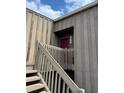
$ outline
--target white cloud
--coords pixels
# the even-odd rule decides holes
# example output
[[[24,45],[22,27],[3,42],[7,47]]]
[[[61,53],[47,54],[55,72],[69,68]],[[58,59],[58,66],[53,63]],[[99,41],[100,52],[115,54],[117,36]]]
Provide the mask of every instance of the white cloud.
[[[37,10],[37,6],[35,2],[28,2],[27,0],[26,4],[26,8],[27,7],[31,9],[36,11]]]
[[[96,0],[65,0],[66,6],[67,11],[69,12],[74,10],[80,8],[80,7],[92,2]]]
[[[59,11],[57,11],[54,10],[50,7],[52,6],[46,5],[41,5],[39,10],[41,14],[43,14],[50,18],[54,19],[58,17],[59,17],[65,13],[61,10]]]
[[[63,10],[57,11],[58,10],[53,10],[51,6],[49,5],[42,4],[41,5],[40,0],[31,0],[30,2],[27,0],[26,4],[27,8],[31,9],[44,15],[52,19],[54,19],[63,15],[64,14]]]
[[[41,1],[43,0],[27,0],[26,4],[27,8],[29,8],[46,16],[52,19],[54,19],[63,15],[64,15],[64,10],[67,10],[65,11],[70,12],[76,9],[80,8],[80,7],[92,2],[96,0],[64,0],[66,5],[65,4],[65,9],[57,10],[51,9],[53,8],[49,5],[43,4]]]

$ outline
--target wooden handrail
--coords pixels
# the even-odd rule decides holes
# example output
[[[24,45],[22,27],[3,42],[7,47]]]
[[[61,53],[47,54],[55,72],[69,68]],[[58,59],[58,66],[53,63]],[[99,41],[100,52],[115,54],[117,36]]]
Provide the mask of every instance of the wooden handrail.
[[[58,63],[52,56],[48,50],[43,47],[45,46],[41,43],[39,43],[38,46],[38,50],[39,54],[38,52],[37,68],[38,70],[43,76],[44,81],[46,81],[46,82],[49,86],[49,88],[50,88],[52,93],[53,93],[53,89],[54,90],[54,93],[55,93],[59,93],[60,89],[60,86],[61,84],[60,84],[61,78],[63,81],[63,90],[62,88],[63,93],[64,93],[65,89],[65,84],[67,87],[66,89],[67,93],[69,93],[69,90],[73,92],[74,93],[85,93],[84,90],[84,89],[79,88],[73,81],[66,73]],[[53,87],[53,83],[55,83],[54,87],[55,85],[54,89]],[[57,92],[57,88],[58,87],[59,87],[58,90],[58,92]],[[60,83],[57,84],[57,81],[58,82]],[[51,81],[51,83],[50,83],[50,79]],[[50,84],[52,85],[50,87]],[[59,85],[59,86],[57,86],[58,84]],[[55,77],[55,81],[54,79]],[[51,76],[51,79],[50,78]],[[57,80],[58,79],[60,80]]]

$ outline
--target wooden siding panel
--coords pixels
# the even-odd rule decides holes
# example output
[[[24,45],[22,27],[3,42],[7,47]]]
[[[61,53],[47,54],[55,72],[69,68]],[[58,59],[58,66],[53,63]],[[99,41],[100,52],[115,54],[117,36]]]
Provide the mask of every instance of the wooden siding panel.
[[[55,22],[55,26],[54,31],[57,31],[65,29],[69,27],[74,26],[74,58],[75,76],[75,81],[78,86],[86,89],[86,93],[98,93],[98,74],[98,40],[98,15],[97,6],[95,6],[79,13],[64,19],[59,21]],[[57,42],[56,40],[55,42]]]
[[[46,39],[47,31],[47,20],[44,20],[44,21],[43,25],[44,23],[43,31],[43,38],[42,36],[43,40],[43,43],[46,43]]]
[[[76,40],[74,41],[77,42],[78,40],[78,48],[76,44],[75,49],[77,50],[75,50],[77,54],[75,57],[76,58],[75,65],[76,63],[76,68],[75,73],[78,73],[78,76],[76,81],[78,81],[80,85],[80,87],[85,88],[86,88],[86,83],[85,68],[85,46],[84,42],[85,44],[84,33],[84,21],[85,17],[84,19],[84,13],[81,13],[79,17],[78,18],[79,22],[78,20],[78,23],[75,24],[75,29],[78,29],[80,31],[75,30],[75,32],[77,35],[75,37]],[[82,82],[79,81],[81,76],[82,80]],[[78,27],[77,24],[80,24]],[[79,42],[80,41],[82,42]]]
[[[92,85],[94,81],[92,70],[94,69],[92,69],[93,67],[93,63],[92,65],[93,59],[94,54],[93,56],[92,54],[92,50],[94,46],[92,46],[92,43],[94,38],[92,38],[92,35],[96,33],[92,33],[93,31],[94,30],[90,28],[93,28],[90,26],[94,26],[90,23],[92,23],[91,20],[92,22],[91,17],[93,17],[94,15],[91,16],[90,13],[91,15],[91,11],[88,11],[87,14],[87,31],[88,35],[87,33],[88,37],[88,43],[89,57],[89,65],[88,63],[89,67],[90,79],[91,92],[92,91],[94,93],[93,90],[93,85]]]
[[[94,27],[95,35],[96,47],[97,59],[97,63],[98,61],[98,7],[94,7],[94,14],[93,12],[94,18]]]
[[[45,17],[38,15],[37,15],[33,12],[27,10],[26,13],[26,46],[27,56],[26,60],[27,64],[34,64],[35,58],[35,54],[36,50],[35,52],[36,41],[38,40],[39,42],[50,43],[51,37],[51,33],[52,29],[53,21],[48,19]],[[48,26],[47,24],[48,21]]]
[[[39,17],[39,23],[36,25],[38,25],[37,34],[37,39],[40,43],[41,40],[41,37],[43,25],[43,18]]]
[[[57,31],[65,29],[70,27],[73,26],[74,22],[72,17],[68,18],[64,20],[59,21],[56,25],[56,22],[54,26],[55,31]]]
[[[32,18],[32,14],[30,13],[25,14],[27,15],[26,21],[27,19],[26,26],[26,53],[28,50],[29,38],[30,34],[31,22]]]
[[[71,24],[72,20],[70,16],[67,20],[66,28],[68,28],[72,26],[72,22]]]
[[[30,64],[34,63],[34,58],[35,48],[35,44],[36,40],[35,42],[36,35],[37,21],[37,16],[35,15],[33,15],[33,23],[32,34],[31,43],[30,50],[29,59],[29,63],[32,63]]]
[[[58,25],[58,31],[61,30],[61,22],[59,22]]]
[[[89,17],[90,20],[91,30],[90,34],[91,32],[90,36],[91,34],[90,38],[91,36],[91,54],[90,52],[91,56],[91,61],[90,59],[91,66],[90,64],[91,72],[91,81],[92,91],[93,93],[97,93],[98,91],[98,87],[97,89],[98,85],[98,77],[97,79],[98,75],[98,68],[97,64],[98,66],[97,61],[97,44],[95,44],[99,41],[96,40],[97,35],[96,37],[95,24],[94,23],[96,19],[94,18],[96,11],[96,10],[94,7],[93,9],[90,13],[89,16],[90,14],[90,19]]]
[[[52,26],[52,22],[49,21],[48,24],[48,29],[47,40],[47,44],[50,44],[51,33],[52,31],[51,32]]]
[[[54,26],[56,26],[55,30],[58,31],[59,29],[59,25],[58,27],[59,23],[58,23]]]
[[[76,52],[76,55],[74,55],[76,57],[76,61],[74,62],[74,64],[76,68],[76,73],[78,77],[75,77],[76,80],[76,82],[78,84],[79,87],[82,87],[82,83],[79,82],[83,82],[82,79],[79,78],[82,78],[82,73],[77,73],[77,72],[81,72],[81,67],[80,66],[82,66],[81,63],[83,61],[81,60],[81,45],[80,44],[82,43],[78,41],[81,41],[81,30],[80,30],[81,28],[80,27],[81,27],[81,24],[80,23],[81,23],[81,20],[80,20],[80,15],[77,15],[75,16],[75,26],[74,27],[75,27],[75,35],[74,35],[76,38],[75,38],[76,40],[75,40],[76,42],[74,43],[75,44],[75,47],[74,48],[76,48],[76,51],[75,52]],[[80,74],[80,77],[79,77]],[[77,38],[78,37],[78,38]]]
[[[66,24],[64,20],[62,20],[61,23],[61,29],[62,29],[66,28]]]

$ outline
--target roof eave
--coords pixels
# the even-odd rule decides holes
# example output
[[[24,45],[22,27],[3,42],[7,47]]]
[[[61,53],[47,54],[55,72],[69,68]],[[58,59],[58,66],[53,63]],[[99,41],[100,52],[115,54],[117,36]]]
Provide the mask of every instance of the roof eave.
[[[26,8],[26,11],[36,14],[38,16],[40,16],[47,19],[51,21],[55,21],[54,20],[48,17],[37,12],[28,8]]]
[[[94,1],[96,2],[93,2],[87,5],[80,8],[69,13],[56,19],[54,19],[54,22],[56,22],[71,16],[80,12],[88,9],[97,5],[98,5],[98,1]]]

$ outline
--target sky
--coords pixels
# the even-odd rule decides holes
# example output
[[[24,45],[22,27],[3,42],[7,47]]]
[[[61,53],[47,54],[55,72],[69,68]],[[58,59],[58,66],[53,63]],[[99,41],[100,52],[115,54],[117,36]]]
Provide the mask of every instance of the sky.
[[[39,13],[52,19],[55,19],[64,15],[79,8],[88,4],[95,1],[96,0],[26,0],[26,7]]]

